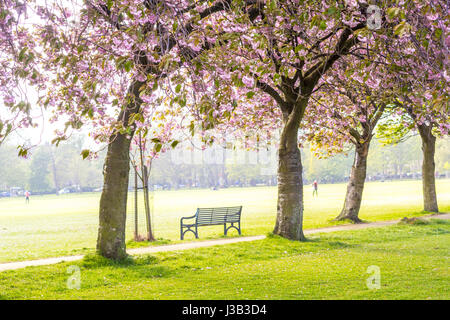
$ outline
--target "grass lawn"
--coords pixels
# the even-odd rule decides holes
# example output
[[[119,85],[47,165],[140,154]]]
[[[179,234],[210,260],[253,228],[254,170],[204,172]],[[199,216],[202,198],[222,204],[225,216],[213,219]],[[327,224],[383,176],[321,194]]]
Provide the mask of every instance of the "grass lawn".
[[[92,252],[95,247],[98,223],[98,211],[99,193],[76,194],[41,196],[32,196],[30,204],[25,204],[24,198],[0,198],[0,262],[16,261],[63,255],[68,255]],[[179,217],[192,215],[197,207],[243,205],[242,227],[243,235],[259,235],[272,231],[275,222],[277,189],[273,187],[257,187],[255,188],[232,188],[215,191],[207,190],[158,191],[154,193],[153,212],[156,237],[166,239],[160,242],[177,242],[179,238]],[[406,216],[417,216],[422,214],[422,192],[421,181],[397,181],[393,182],[374,182],[366,183],[360,217],[365,220],[371,221],[396,219]],[[319,198],[312,198],[312,186],[306,186],[304,191],[305,199],[304,229],[328,226],[336,223],[329,221],[337,215],[342,207],[346,188],[346,184],[319,185]],[[440,211],[450,212],[450,180],[437,180],[437,188]],[[223,237],[223,228],[219,226],[199,228],[200,239]],[[133,194],[130,192],[127,230],[127,240],[132,239],[133,221]],[[194,238],[190,232],[185,235],[188,241]],[[229,236],[237,235],[236,231],[230,231]],[[135,243],[129,243],[129,247],[140,245]]]
[[[450,221],[432,219],[429,224],[417,225],[397,225],[386,227],[314,235],[306,242],[291,241],[274,236],[262,240],[184,251],[160,253],[127,260],[121,263],[114,263],[92,255],[82,261],[0,272],[0,298],[7,299],[449,299],[449,267]],[[80,268],[81,289],[67,288],[68,269],[73,264]],[[366,282],[371,274],[367,273],[369,266],[378,266],[380,271],[380,288],[368,289]]]

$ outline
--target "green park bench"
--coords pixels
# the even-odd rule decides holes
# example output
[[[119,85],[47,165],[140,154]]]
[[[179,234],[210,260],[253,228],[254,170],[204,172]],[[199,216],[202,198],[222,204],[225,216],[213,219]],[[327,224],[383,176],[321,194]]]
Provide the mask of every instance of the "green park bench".
[[[182,217],[180,221],[180,237],[182,241],[186,232],[190,231],[194,233],[196,238],[198,239],[198,226],[224,225],[224,235],[227,235],[228,230],[232,228],[236,229],[241,236],[241,229],[240,222],[241,216],[242,206],[237,206],[235,207],[227,207],[205,208],[198,208],[194,216],[186,217]],[[183,222],[188,219],[187,223]],[[227,224],[232,224],[230,225],[227,228]]]

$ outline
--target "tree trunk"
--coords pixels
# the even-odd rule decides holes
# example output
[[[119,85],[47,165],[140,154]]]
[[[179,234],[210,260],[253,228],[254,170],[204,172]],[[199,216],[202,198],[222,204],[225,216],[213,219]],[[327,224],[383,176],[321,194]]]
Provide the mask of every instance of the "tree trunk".
[[[351,171],[349,182],[347,186],[347,190],[343,209],[339,215],[334,220],[338,221],[345,220],[350,220],[353,222],[358,223],[362,222],[358,216],[361,204],[367,168],[367,159],[370,142],[367,141],[361,145],[360,145],[355,148],[355,156],[353,165]]]
[[[422,165],[422,177],[423,193],[424,209],[425,211],[434,212],[439,212],[438,207],[436,191],[435,180],[435,164],[434,159],[435,151],[436,137],[432,133],[432,127],[424,125],[418,125],[418,128],[422,141],[423,160]]]
[[[111,136],[109,143],[103,171],[104,177],[104,182],[103,189],[100,201],[99,220],[99,226],[97,244],[97,253],[109,259],[119,260],[126,257],[125,238],[126,215],[128,188],[130,164],[129,151],[132,138],[135,132],[135,128],[131,127],[128,133],[117,133]],[[127,127],[131,114],[139,112],[140,106],[142,102],[139,98],[139,89],[144,83],[136,81],[131,84],[129,94],[131,102],[125,106],[117,119]]]
[[[118,260],[122,259],[126,257],[125,238],[125,231],[127,202],[129,171],[129,157],[130,139],[127,139],[125,135],[118,134],[109,144],[104,166],[104,183],[100,203],[99,226],[97,244],[97,250],[99,254],[107,258]]]
[[[289,117],[285,117],[285,124],[281,134],[278,158],[279,158],[278,169],[278,192],[277,215],[276,223],[273,233],[289,239],[302,241],[305,240],[303,232],[303,191],[302,172],[301,155],[298,146],[298,135],[299,123],[308,100],[304,100],[298,109],[294,108]]]
[[[279,149],[278,181],[278,191],[277,218],[274,233],[283,237],[294,240],[305,240],[302,227],[303,217],[303,195],[302,172],[302,167],[301,162],[300,151],[298,148],[293,150]]]

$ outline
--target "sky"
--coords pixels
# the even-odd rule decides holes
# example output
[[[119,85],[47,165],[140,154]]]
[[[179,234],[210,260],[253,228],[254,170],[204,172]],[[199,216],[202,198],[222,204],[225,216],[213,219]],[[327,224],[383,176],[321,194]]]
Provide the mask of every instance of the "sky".
[[[23,90],[28,100],[32,106],[32,112],[31,116],[38,125],[38,128],[22,128],[16,131],[8,137],[7,142],[14,144],[38,145],[52,141],[55,136],[54,131],[57,129],[64,129],[64,121],[56,121],[55,123],[51,123],[47,120],[51,117],[51,113],[39,107],[37,103],[39,95],[35,88],[24,84],[19,85]],[[72,12],[74,12],[80,8],[83,2],[82,0],[36,0],[36,5],[41,5],[60,4],[64,6],[71,7]],[[26,20],[22,22],[28,24],[38,24],[43,22],[32,10],[27,10]],[[8,118],[9,113],[2,100],[0,98],[0,118]],[[84,127],[80,132],[81,134],[88,135],[89,129]]]

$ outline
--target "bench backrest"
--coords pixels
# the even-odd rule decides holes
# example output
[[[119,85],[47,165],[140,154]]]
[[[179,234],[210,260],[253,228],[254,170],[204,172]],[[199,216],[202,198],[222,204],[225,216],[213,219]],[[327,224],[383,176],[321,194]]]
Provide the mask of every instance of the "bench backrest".
[[[231,222],[236,222],[240,221],[241,212],[242,210],[242,206],[238,206],[236,207],[228,207],[206,208],[198,208],[196,214],[196,219],[197,225],[217,225],[226,223]]]

